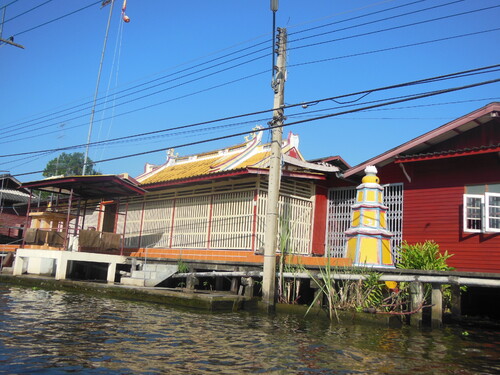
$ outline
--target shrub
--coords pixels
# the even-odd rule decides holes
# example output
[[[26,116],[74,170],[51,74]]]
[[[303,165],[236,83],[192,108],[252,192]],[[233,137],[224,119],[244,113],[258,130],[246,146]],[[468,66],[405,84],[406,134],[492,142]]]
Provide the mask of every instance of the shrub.
[[[441,253],[440,254],[439,245],[433,241],[425,241],[424,243],[408,244],[405,240],[399,250],[399,257],[400,261],[398,262],[397,267],[403,269],[433,270],[442,271],[449,271],[455,269],[447,265],[447,260],[454,255],[447,252]]]

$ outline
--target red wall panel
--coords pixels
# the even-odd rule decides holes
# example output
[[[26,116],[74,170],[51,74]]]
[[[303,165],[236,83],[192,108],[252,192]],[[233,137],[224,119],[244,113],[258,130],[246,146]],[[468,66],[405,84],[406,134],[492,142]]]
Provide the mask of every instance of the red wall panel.
[[[478,156],[419,162],[405,164],[406,170],[411,179],[411,183],[403,174],[399,165],[391,164],[381,169],[379,175],[382,183],[397,182],[404,182],[403,239],[410,243],[423,242],[427,240],[433,240],[440,245],[442,251],[446,250],[453,255],[449,260],[450,265],[461,271],[484,272],[500,273],[500,234],[464,233],[462,221],[463,197],[466,185],[500,183],[500,163],[497,155]]]
[[[313,230],[312,247],[312,253],[315,255],[325,255],[326,222],[327,212],[328,207],[327,196],[327,189],[321,186],[316,186],[316,191]]]

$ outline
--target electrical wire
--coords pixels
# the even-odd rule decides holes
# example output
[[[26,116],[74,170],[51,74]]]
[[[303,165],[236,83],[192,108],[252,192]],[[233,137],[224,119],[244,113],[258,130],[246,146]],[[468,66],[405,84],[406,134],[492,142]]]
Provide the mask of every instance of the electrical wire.
[[[398,26],[357,34],[339,38],[332,39],[300,46],[292,47],[287,48],[288,51],[293,50],[305,48],[313,47],[326,44],[360,37],[372,35],[388,31],[392,31],[400,29],[424,24],[451,18],[483,11],[492,9],[500,7],[500,5],[493,6],[477,9],[465,12],[456,13],[454,14],[420,21]],[[291,43],[295,41],[290,41]]]
[[[17,37],[17,36],[30,32],[39,28],[67,17],[72,15],[89,8],[100,3],[102,3],[102,0],[99,0],[88,5],[71,12],[58,17],[51,20],[38,25],[31,28],[14,34],[13,36]]]
[[[461,71],[402,83],[365,90],[352,93],[345,94],[299,103],[285,105],[282,109],[288,109],[300,106],[308,106],[315,105],[327,101],[333,101],[354,96],[361,96],[360,99],[367,95],[372,93],[417,85],[421,84],[434,83],[446,80],[467,77],[478,74],[483,74],[500,71],[500,64],[499,64]],[[266,110],[257,111],[211,120],[163,129],[115,138],[105,141],[99,141],[87,144],[93,146],[115,141],[152,135],[191,128],[250,116],[258,115],[274,111],[274,107]],[[5,155],[0,155],[0,158],[33,154],[41,152],[66,150],[79,147],[86,146],[87,142],[82,144],[47,150],[32,151]],[[264,70],[261,74],[265,73]]]
[[[191,67],[182,70],[132,87],[121,91],[119,93],[125,92],[157,81],[195,68],[206,64],[247,50],[267,43],[269,41],[264,41],[223,56],[213,59],[201,64]],[[175,80],[186,77],[229,62],[266,50],[268,48],[261,48],[261,49],[245,55],[212,66],[177,78]],[[342,22],[374,14],[391,10],[421,2],[427,0],[421,0],[408,4],[406,4],[380,11],[370,13],[366,15],[351,18],[351,19],[340,21],[337,22]],[[69,110],[78,108],[84,105],[92,103],[91,101],[51,114],[43,116],[39,119],[48,117],[59,113],[66,112]],[[44,121],[50,121],[81,111],[87,110],[92,107],[87,107],[76,111],[52,118]],[[34,119],[22,123],[18,123],[6,128],[7,129],[13,127],[19,130],[19,126],[25,123],[36,121],[38,119]],[[145,89],[146,90],[156,87],[160,85],[174,81],[173,79],[150,87]],[[143,91],[140,90],[127,95],[116,98],[118,99]],[[358,27],[361,25],[355,25],[344,29],[349,29]],[[379,20],[371,22],[379,22],[390,18]],[[434,7],[423,9],[426,10],[436,8]],[[413,12],[405,13],[405,15],[414,13]],[[39,122],[31,125],[36,125],[43,122]],[[320,27],[331,25],[330,24],[319,26]],[[465,0],[457,0],[461,2]],[[101,97],[98,101],[102,101]],[[451,3],[458,2],[455,1]]]
[[[1,7],[0,8],[1,9],[5,8],[17,2],[18,1],[20,0],[14,0],[9,3]]]
[[[151,108],[164,104],[189,97],[195,95],[206,92],[228,85],[239,82],[246,79],[252,78],[265,73],[269,71],[263,71],[256,73],[230,81],[225,82],[211,87],[194,92],[149,105],[132,110],[120,113],[120,114],[111,117],[104,118],[104,120],[123,116],[134,113]],[[33,130],[26,130],[12,135],[3,136],[3,139],[8,138],[15,137],[18,135],[20,135],[33,132]],[[77,125],[65,128],[67,129],[71,129],[88,125],[88,123],[84,123]],[[42,126],[34,130],[39,130],[45,128],[54,126],[60,124],[58,123],[53,124]],[[33,136],[20,138],[19,140],[39,137],[36,135],[31,135]],[[68,121],[82,117],[86,117],[86,115],[81,115],[76,117],[65,120]],[[1,144],[12,142],[12,141],[5,141],[0,143]],[[101,109],[95,113],[103,111]],[[43,134],[49,134],[47,131]],[[51,132],[51,134],[55,132]]]
[[[345,19],[321,25],[306,29],[288,33],[289,36],[306,32],[338,24],[358,19],[363,18],[397,9],[409,6],[419,3],[429,1],[427,0],[419,0],[409,3],[400,5],[385,9],[378,11],[371,12],[366,14]],[[376,3],[377,6],[380,3]],[[295,25],[291,28],[296,27]]]
[[[32,8],[8,19],[4,21],[4,24],[8,22],[24,15],[47,4],[54,0],[47,0],[47,1]]]
[[[163,92],[187,85],[188,84],[197,82],[201,79],[207,78],[223,72],[231,70],[264,58],[269,56],[268,53],[232,66],[195,78],[185,81],[175,85],[164,88],[160,90],[118,103],[113,108],[125,105],[139,100],[144,99]],[[3,132],[4,136],[14,132],[17,134],[23,134],[17,130],[28,128],[69,115],[93,108],[91,106],[64,115],[45,120],[32,124],[13,128]],[[64,121],[69,121],[88,116],[85,112],[84,114],[67,119]],[[54,123],[47,126],[42,126],[35,129],[36,130],[42,129],[51,126],[57,125],[59,123]],[[204,91],[202,90],[197,91],[197,92],[185,95],[180,98],[187,97]],[[121,99],[132,94],[126,94],[116,99]],[[95,114],[104,111],[104,109],[95,110]],[[140,90],[134,93],[142,92],[146,90]],[[149,108],[152,106],[142,107],[145,108]],[[171,100],[160,103],[163,104]],[[174,81],[180,78],[178,78],[171,80]],[[193,74],[189,74],[185,76],[190,76]],[[219,87],[222,85],[218,85],[214,87]]]
[[[339,112],[332,113],[308,119],[301,120],[285,124],[270,126],[253,131],[262,131],[271,130],[277,127],[285,127],[307,123],[324,119],[367,110],[410,101],[463,90],[500,82],[500,78],[446,89],[432,91],[412,96],[386,102]],[[169,148],[179,148],[207,143],[222,140],[239,136],[245,135],[249,132],[247,131],[198,141],[191,142],[174,146],[164,147],[158,149],[123,155],[115,157],[94,161],[93,164],[101,163],[129,158],[139,156],[150,154],[162,151]],[[44,171],[33,171],[14,175],[13,176],[15,177],[40,173]]]
[[[412,47],[428,44],[440,42],[454,39],[476,35],[497,31],[500,31],[500,27],[491,29],[474,32],[447,37],[419,42],[411,43],[409,44],[390,47],[369,51],[362,52],[346,55],[335,57],[316,60],[293,64],[288,66],[289,68],[312,64],[320,63],[342,59],[354,57],[371,54],[390,51],[395,50]]]
[[[313,38],[330,34],[341,31],[343,31],[383,22],[419,13],[455,4],[466,0],[456,0],[443,4],[437,5],[430,7],[417,10],[379,19],[347,27],[324,32],[307,36],[301,38],[295,39],[288,41],[291,43],[299,41]],[[322,26],[324,27],[340,23],[345,21],[339,21],[332,23]],[[354,19],[362,17],[355,17]]]

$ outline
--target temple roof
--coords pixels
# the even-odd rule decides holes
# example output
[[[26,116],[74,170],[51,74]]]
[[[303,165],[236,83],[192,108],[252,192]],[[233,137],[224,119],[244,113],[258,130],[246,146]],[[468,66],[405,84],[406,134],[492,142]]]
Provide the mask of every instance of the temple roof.
[[[256,131],[246,138],[246,142],[235,146],[200,154],[181,157],[174,155],[173,151],[169,150],[166,163],[160,166],[152,166],[147,163],[148,170],[136,178],[142,186],[150,188],[157,184],[162,186],[170,184],[187,182],[199,179],[214,178],[251,173],[255,173],[255,169],[264,170],[269,168],[271,148],[269,144],[261,144],[262,132]],[[289,164],[289,169],[304,171],[314,174],[326,171],[319,166],[306,162],[298,149],[299,140],[297,135],[290,133],[282,143],[282,153],[287,156],[284,160],[285,164]]]

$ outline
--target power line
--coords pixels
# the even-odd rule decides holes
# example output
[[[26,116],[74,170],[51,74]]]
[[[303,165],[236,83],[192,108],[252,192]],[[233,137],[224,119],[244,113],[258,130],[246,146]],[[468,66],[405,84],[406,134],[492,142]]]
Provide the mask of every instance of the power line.
[[[369,25],[378,23],[415,14],[427,11],[454,4],[465,1],[466,0],[456,0],[443,4],[438,5],[409,12],[404,13],[367,22],[339,29],[337,29],[321,33],[311,35],[296,39],[290,41],[290,43],[317,37],[341,31],[349,30],[351,29]],[[340,21],[332,23],[322,26],[323,27],[328,26],[340,23],[345,21]],[[361,16],[353,18],[354,19],[361,18]],[[375,14],[379,12],[375,12],[371,14]],[[399,8],[395,7],[391,9]]]
[[[291,32],[287,35],[293,35],[302,33],[322,28],[354,20],[371,16],[377,14],[382,13],[396,9],[401,8],[423,2],[427,1],[429,0],[420,0],[405,4],[404,4],[389,8],[378,11],[372,12],[362,15],[353,17],[338,21],[332,22],[325,24],[306,29],[294,32]]]
[[[133,89],[176,75],[207,64],[208,63],[218,60],[263,44],[262,42],[254,45],[214,59],[196,65],[149,81],[117,92],[114,95],[132,90]],[[210,67],[199,70],[153,86],[113,99],[113,100],[120,99],[133,94],[142,92],[164,84],[172,82],[207,70],[250,55],[266,50],[268,48],[263,48],[248,54],[210,66]],[[30,120],[12,125],[4,128],[4,129],[15,128],[19,129],[19,126],[25,124],[51,116],[65,112],[92,103],[92,101],[88,101],[78,105],[53,113]],[[39,122],[34,124],[30,124],[29,126],[35,125],[62,117],[88,109],[91,107],[86,107],[69,113]],[[169,89],[179,87],[178,85],[169,87]],[[100,101],[107,99],[102,97],[97,100]],[[107,104],[107,100],[99,105]],[[240,65],[236,65],[232,67],[242,66],[245,62]],[[267,55],[258,57],[263,58],[269,55],[268,53]],[[218,72],[223,72],[226,70],[222,70]],[[205,78],[205,76],[200,78]]]
[[[28,13],[45,5],[49,3],[54,0],[47,0],[47,1],[32,8],[8,19],[3,22],[6,23],[17,18],[22,16]]]
[[[91,103],[92,102],[87,102],[55,113],[55,114],[64,113],[58,116],[47,119],[47,117],[54,115],[54,113],[43,116],[37,119],[39,119],[45,118],[45,120],[34,123],[31,122],[38,120],[35,119],[15,124],[6,128],[7,129],[15,127],[15,131],[19,134],[19,129],[29,128],[42,123],[52,121],[76,113],[90,109],[91,107],[82,108],[69,113],[67,113],[68,110],[75,109]],[[142,90],[138,90],[128,94],[120,96],[118,99],[133,95],[176,80],[204,71],[223,64],[257,53],[266,49],[265,47],[256,51],[217,64],[168,81],[151,86]],[[166,76],[160,77],[154,80],[143,83],[119,92],[119,93],[129,91],[135,88],[143,86],[148,84],[182,72],[190,70],[198,66],[201,66],[213,61],[232,55],[268,42],[263,42],[254,45],[212,60],[208,62],[196,65],[197,66],[184,69],[178,72],[175,72]],[[179,87],[179,85],[175,85],[131,100],[116,104],[113,108],[116,106],[120,106],[134,101],[143,99],[153,95],[155,95],[168,90]],[[376,12],[368,14],[372,14],[390,10],[409,5],[408,3],[403,5]],[[224,69],[204,76],[196,79],[202,79],[212,75],[226,71]],[[446,5],[451,3],[432,7],[416,11],[418,12]],[[66,120],[67,121],[73,120],[87,115],[86,114],[81,116],[71,118]],[[392,16],[384,19],[370,22],[370,23],[377,22],[393,18]],[[400,16],[416,13],[414,12],[410,12],[402,15],[398,15],[397,17],[402,17]],[[195,80],[193,80],[180,84],[182,85],[189,84]],[[359,27],[361,25],[356,25],[344,29]],[[229,70],[240,65],[235,65],[228,68]],[[20,125],[30,123],[32,124],[20,127]],[[413,4],[426,0],[422,0],[410,3]],[[464,0],[452,1],[453,4]],[[257,59],[266,57],[268,54],[261,56]],[[99,105],[105,104],[109,101],[102,102]],[[14,130],[3,133],[6,134],[13,132]],[[368,52],[362,54],[374,53],[376,52]],[[98,100],[101,101],[107,98],[102,98]],[[38,130],[45,128],[45,127],[39,127]],[[379,50],[380,53],[386,50]],[[241,63],[244,64],[249,63],[247,62],[249,61]],[[306,46],[304,46],[294,48],[301,48]],[[321,61],[329,61],[325,59]],[[114,101],[118,100],[114,97]],[[363,16],[353,17],[358,18]],[[415,45],[419,45],[416,42]],[[57,124],[52,124],[53,126]]]
[[[266,57],[270,54],[266,54],[257,57],[229,67],[195,78],[180,83],[175,85],[171,86],[132,99],[115,104],[112,108],[119,107],[129,103],[150,97],[154,95],[198,81],[232,69],[237,68],[243,65],[248,64]],[[89,109],[92,107],[88,107],[63,115],[55,117],[32,124],[14,128],[11,130],[4,131],[4,135],[14,132],[17,133],[14,135],[23,134],[18,131],[20,129],[30,128],[36,125],[50,121]],[[64,120],[69,121],[88,116],[88,114],[86,113],[81,115]],[[180,98],[190,96],[202,92],[205,90],[199,90],[197,92],[185,95]],[[59,123],[54,123],[46,126],[38,127],[37,130],[56,125]],[[103,112],[105,109],[95,110],[95,113]],[[139,93],[145,91],[146,89],[135,91],[134,93]],[[132,95],[128,94],[118,98],[119,99]],[[219,87],[223,85],[218,85],[214,87]],[[149,108],[152,106],[146,106],[145,108]],[[161,101],[161,104],[166,103]],[[239,80],[232,81],[232,82],[239,81]],[[186,75],[191,76],[192,74]]]
[[[121,93],[132,90],[134,89],[183,72],[191,70],[195,68],[230,56],[267,43],[269,41],[264,41],[228,54],[191,67],[155,79],[132,87],[118,92]],[[138,93],[188,76],[194,74],[201,72],[244,57],[266,50],[268,48],[263,48],[247,54],[197,71],[150,87],[143,90],[139,90],[129,94],[121,96],[118,99]],[[23,122],[15,124],[6,128],[16,127],[17,131],[20,125],[28,123],[71,110],[91,103],[91,101],[82,104],[37,118]],[[387,9],[352,18],[345,20],[339,21],[337,22],[342,22],[388,11],[402,7],[415,4],[427,0],[419,0],[409,4],[405,4]],[[53,120],[75,113],[89,109],[91,107],[87,107],[55,117],[30,125],[34,125]],[[359,25],[355,25],[344,29],[351,29],[361,26]],[[392,18],[392,17],[384,19],[370,22],[370,23],[377,22]],[[329,24],[316,27],[316,28],[331,25],[332,23]],[[439,7],[439,6],[423,9],[426,10]],[[458,2],[463,0],[453,1],[452,3]],[[415,13],[411,12],[409,13],[405,13],[404,15]],[[105,98],[100,98],[99,101],[101,101]],[[416,12],[424,11],[422,9]],[[100,103],[100,105],[108,102]],[[140,97],[136,100],[142,99]],[[304,31],[311,30],[308,29]],[[305,38],[310,38],[310,36]],[[397,16],[401,17],[402,15]],[[299,31],[298,33],[303,32]],[[159,91],[158,93],[163,91]]]
[[[322,62],[368,54],[383,52],[400,48],[404,48],[446,40],[478,34],[499,30],[497,29],[491,29],[472,33],[459,35],[428,41],[421,42],[405,45],[392,47],[371,51],[363,52],[331,58],[312,61],[290,65],[290,67]],[[163,104],[189,96],[197,94],[201,92],[210,90],[216,87],[211,87],[211,88],[195,92],[187,95],[164,101],[120,114],[102,119],[103,120],[125,115]],[[14,136],[4,135],[4,138],[10,138],[30,132],[30,131],[19,132],[19,128],[17,128],[17,132]],[[39,130],[58,125],[59,122],[40,127],[33,130]],[[64,120],[69,121],[84,117],[87,115],[85,114]],[[83,124],[67,128],[70,129],[85,125]],[[238,80],[224,83],[224,85],[236,82]],[[249,78],[248,76],[241,79],[241,80]],[[254,74],[257,75],[262,74],[263,72]],[[129,103],[134,100],[130,100],[125,103]],[[36,125],[32,123],[29,127]],[[27,137],[32,138],[37,136]],[[173,87],[179,87],[177,85]],[[219,88],[222,85],[218,85]],[[99,110],[101,113],[103,110]],[[26,128],[27,126],[21,128]],[[122,105],[123,103],[118,104]]]
[[[243,77],[207,88],[163,101],[142,107],[132,110],[120,113],[120,114],[101,119],[101,121],[126,115],[158,106],[163,104],[181,99],[208,91],[241,81],[247,79],[266,73],[266,71],[263,71],[256,73]],[[33,130],[24,130],[26,131],[15,133],[17,134],[4,136],[3,139],[20,135],[27,133],[31,133]],[[60,123],[54,123],[56,124],[51,124],[40,127],[34,130],[38,130],[45,128],[57,125]],[[86,114],[71,118],[64,121],[69,121],[83,117],[86,117]],[[86,123],[65,128],[70,129],[83,126],[88,124]],[[38,136],[34,135],[31,137],[24,137],[21,139],[35,138]],[[96,112],[101,112],[104,110],[97,110]],[[0,144],[6,143],[8,142],[0,142]]]
[[[494,83],[500,82],[500,78],[496,79],[490,80],[462,86],[440,90],[433,91],[387,102],[348,110],[324,115],[308,119],[293,122],[281,125],[270,126],[255,131],[263,131],[270,130],[277,126],[284,127],[301,124],[347,114],[364,111],[371,109],[383,107],[394,104],[430,97],[447,93],[459,91]],[[123,155],[115,157],[94,161],[93,164],[101,163],[128,158],[150,154],[163,151],[167,148],[179,148],[222,140],[239,136],[246,135],[248,131],[227,135],[178,145],[136,153]],[[25,173],[13,175],[15,177],[39,173],[44,171],[34,171]]]
[[[414,26],[420,25],[432,22],[451,18],[474,13],[478,12],[492,9],[500,7],[500,5],[495,5],[497,6],[492,6],[464,12],[457,13],[450,15],[435,18],[416,22],[398,26],[362,33],[344,37],[318,42],[300,46],[292,47],[288,48],[288,50],[307,48],[339,41],[365,36],[377,34],[383,32],[396,30],[409,27]]]
[[[57,21],[72,15],[89,8],[100,3],[102,3],[102,0],[101,0],[94,2],[86,6],[58,17],[51,20],[38,25],[26,30],[14,34],[14,36],[18,36],[29,32]]]
[[[0,9],[5,8],[17,2],[18,1],[20,0],[14,0],[9,3],[1,7],[0,8]]]
[[[377,92],[412,86],[422,84],[433,83],[451,79],[467,77],[472,75],[490,73],[500,70],[500,64],[494,65],[441,75],[403,83],[387,86],[346,94],[306,102],[284,105],[284,109],[300,106],[307,106],[316,105],[322,102],[329,101],[334,101],[345,98],[356,96],[361,96],[360,99],[369,94]],[[262,114],[274,111],[275,108],[268,109],[211,120],[185,125],[164,129],[115,138],[108,140],[87,143],[48,150],[37,151],[33,151],[4,155],[0,155],[0,157],[7,157],[33,154],[41,152],[54,151],[59,151],[91,145],[98,145],[121,140],[159,134],[167,132],[185,129],[189,129],[194,127],[251,116]]]
[[[380,49],[369,51],[361,52],[352,54],[329,58],[316,60],[289,65],[289,67],[294,67],[324,62],[354,57],[371,54],[390,51],[405,48],[418,46],[428,44],[465,37],[470,36],[477,35],[490,32],[499,31],[500,28],[491,29],[474,32],[463,34],[420,42],[413,43]]]

